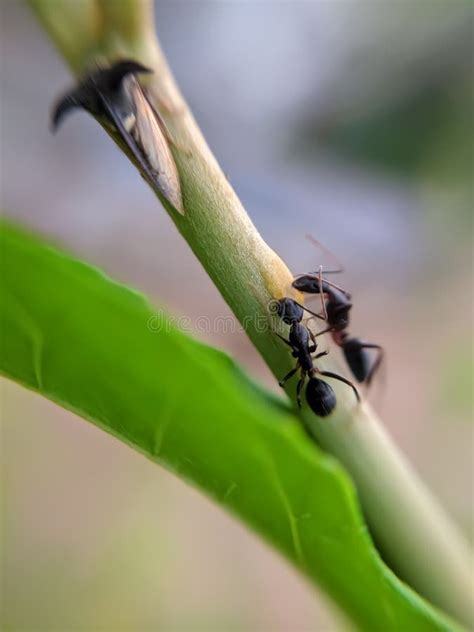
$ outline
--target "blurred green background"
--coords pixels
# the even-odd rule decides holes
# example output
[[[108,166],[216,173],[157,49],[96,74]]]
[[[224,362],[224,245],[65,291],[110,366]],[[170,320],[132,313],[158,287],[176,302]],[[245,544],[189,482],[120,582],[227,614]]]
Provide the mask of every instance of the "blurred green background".
[[[472,261],[473,15],[470,2],[432,2],[405,3],[329,2],[273,3],[157,2],[157,30],[174,72],[213,150],[263,236],[298,273],[315,268],[321,258],[303,236],[311,232],[337,255],[348,269],[342,282],[355,296],[352,331],[387,348],[387,367],[371,391],[371,399],[403,450],[465,531],[472,534]],[[41,398],[3,380],[1,384],[3,487],[3,627],[13,630],[336,630],[339,622],[323,600],[274,553],[202,496],[112,438]],[[243,335],[221,327],[199,332],[198,317],[228,317],[230,312],[140,177],[88,116],[75,115],[55,138],[47,131],[50,102],[73,81],[24,4],[11,0],[1,5],[1,203],[11,217],[34,229],[166,305],[172,313],[189,317],[187,329],[227,350],[268,386],[277,388],[265,366]]]

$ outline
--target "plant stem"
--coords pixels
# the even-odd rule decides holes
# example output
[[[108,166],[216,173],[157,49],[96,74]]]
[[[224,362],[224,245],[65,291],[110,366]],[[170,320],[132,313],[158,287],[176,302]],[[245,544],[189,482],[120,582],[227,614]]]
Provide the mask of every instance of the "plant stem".
[[[70,34],[58,25],[55,9],[48,0],[29,0],[41,21],[76,74],[85,72],[93,58],[114,60],[120,57],[134,57],[155,71],[146,84],[150,99],[165,121],[171,140],[170,145],[180,176],[185,213],[184,217],[167,208],[176,225],[210,276],[276,377],[281,378],[293,365],[294,359],[268,326],[263,332],[257,323],[269,321],[266,307],[271,299],[291,295],[292,275],[283,261],[264,241],[249,218],[207,145],[192,115],[178,89],[151,27],[154,23],[151,4],[147,2],[101,0],[96,5],[102,13],[100,30],[94,20],[87,46],[72,46]],[[458,531],[405,460],[367,404],[357,406],[349,389],[337,388],[338,412],[328,420],[322,422],[305,406],[301,418],[320,445],[339,458],[351,474],[356,484],[368,522],[384,554],[401,576],[423,595],[468,625],[474,625],[471,552]],[[294,399],[294,385],[291,381],[287,394]],[[91,42],[95,42],[95,50],[91,51]]]

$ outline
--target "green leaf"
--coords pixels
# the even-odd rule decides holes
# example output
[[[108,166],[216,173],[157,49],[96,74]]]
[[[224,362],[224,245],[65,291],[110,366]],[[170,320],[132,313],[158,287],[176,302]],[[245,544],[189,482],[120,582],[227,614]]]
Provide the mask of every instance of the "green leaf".
[[[180,333],[164,315],[158,319],[143,297],[105,277],[101,272],[41,243],[38,239],[8,225],[1,226],[1,325],[0,372],[80,415],[205,491],[279,549],[299,570],[324,589],[362,630],[454,630],[455,626],[395,577],[380,559],[368,535],[350,479],[334,459],[323,454],[307,437],[285,403],[256,386],[227,356]]]

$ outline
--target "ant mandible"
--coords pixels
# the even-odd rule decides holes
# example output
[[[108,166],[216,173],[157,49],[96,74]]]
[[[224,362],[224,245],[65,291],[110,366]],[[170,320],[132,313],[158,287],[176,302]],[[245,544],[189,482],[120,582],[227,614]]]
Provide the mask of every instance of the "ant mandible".
[[[288,297],[279,300],[277,304],[277,314],[286,324],[290,325],[289,340],[277,333],[281,340],[291,347],[293,357],[297,359],[296,367],[289,372],[279,383],[281,387],[300,369],[301,375],[297,385],[297,403],[301,408],[301,390],[307,377],[309,377],[305,392],[307,401],[314,413],[321,417],[328,416],[334,409],[336,405],[336,397],[331,385],[316,377],[317,374],[339,380],[352,388],[358,401],[360,401],[360,396],[355,386],[348,380],[343,377],[328,371],[322,371],[314,365],[312,354],[318,349],[314,333],[301,323],[305,310],[314,315],[317,315],[305,308],[296,301]],[[329,351],[324,351],[316,354],[314,360],[326,355]]]
[[[317,334],[318,336],[330,331],[333,340],[343,351],[347,363],[357,381],[369,386],[383,359],[383,349],[380,345],[363,341],[356,337],[351,337],[347,331],[349,324],[349,313],[352,307],[351,295],[338,286],[322,277],[323,270],[321,265],[318,271],[297,276],[291,285],[299,291],[310,294],[320,294],[323,314],[312,314],[317,317],[327,321],[328,327]],[[372,364],[366,349],[377,349],[377,357]],[[325,303],[323,295],[328,298]],[[338,272],[343,269],[331,271]]]

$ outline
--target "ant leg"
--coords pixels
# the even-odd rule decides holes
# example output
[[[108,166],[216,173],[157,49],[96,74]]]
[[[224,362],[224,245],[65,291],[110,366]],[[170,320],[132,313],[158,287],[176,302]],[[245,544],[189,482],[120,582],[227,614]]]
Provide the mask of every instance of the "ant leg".
[[[338,380],[344,383],[352,388],[356,397],[357,401],[360,402],[361,400],[359,393],[357,389],[352,382],[341,376],[337,374],[327,371],[321,371],[317,369],[316,368],[317,373],[324,376],[333,378]]]
[[[302,387],[304,384],[305,380],[305,376],[303,374],[297,384],[297,403],[299,408],[303,407],[302,406],[301,401],[301,391]]]
[[[275,332],[278,337],[285,343],[289,346],[293,348],[292,344],[285,338],[281,335],[279,333]]]
[[[318,280],[319,290],[322,309],[323,315],[324,320],[328,321],[328,317],[326,308],[326,304],[324,300],[323,289],[323,285],[322,272],[323,268],[321,264],[319,267]]]
[[[316,337],[314,333],[308,328],[308,331],[312,341],[313,341],[313,345],[310,345],[312,346],[308,348],[310,353],[314,353],[316,351],[317,347]],[[321,352],[316,355],[314,359],[317,359],[321,357],[325,356],[329,354],[329,350],[324,350],[326,351]]]
[[[313,316],[307,319],[307,324],[311,323],[311,322],[314,318]],[[324,319],[323,316],[319,315],[318,314],[318,319],[319,317],[322,321]],[[309,327],[308,328],[309,330]]]
[[[376,349],[378,353],[377,352],[377,357],[370,370],[367,376],[365,382],[369,387],[374,376],[378,370],[383,360],[384,354],[384,349],[379,345],[372,343],[367,343],[362,345],[361,344],[361,348],[365,348]]]
[[[307,312],[311,314],[313,314],[311,315],[320,319],[325,320],[324,317],[308,309],[308,308],[301,304],[296,301],[297,300],[292,299],[296,305],[297,305]]]
[[[327,328],[322,331],[317,333],[316,336],[317,337],[326,333],[331,332],[335,329],[332,327],[328,327],[330,328]]]
[[[279,385],[282,387],[284,387],[285,383],[296,373],[299,367],[299,365],[298,365],[288,373],[283,379],[279,381]]]
[[[321,357],[325,356],[329,354],[329,352],[330,351],[326,350],[322,352],[321,352],[316,355],[314,359],[316,360],[320,358]]]
[[[315,352],[317,348],[317,344],[314,333],[308,328],[307,329],[313,344],[310,346],[309,346],[308,350],[311,354]]]

